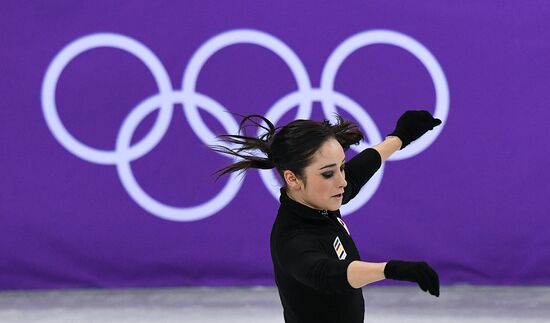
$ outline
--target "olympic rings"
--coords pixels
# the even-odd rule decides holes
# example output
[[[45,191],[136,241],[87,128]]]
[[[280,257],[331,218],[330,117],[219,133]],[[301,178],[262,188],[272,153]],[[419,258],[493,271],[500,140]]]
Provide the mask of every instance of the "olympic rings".
[[[46,71],[41,90],[42,109],[46,123],[55,138],[63,147],[76,156],[89,162],[107,165],[115,165],[122,184],[129,195],[138,205],[148,212],[163,219],[175,221],[195,221],[209,217],[226,207],[238,193],[243,181],[235,174],[231,174],[224,188],[210,200],[200,205],[189,207],[174,207],[159,202],[144,191],[134,177],[130,163],[146,155],[162,140],[169,126],[175,104],[182,104],[185,115],[192,129],[203,143],[211,145],[216,143],[216,137],[201,118],[198,109],[203,109],[220,122],[227,133],[238,134],[238,123],[230,115],[224,114],[225,108],[217,101],[196,91],[196,83],[201,69],[211,56],[223,48],[236,44],[247,43],[264,47],[279,56],[289,67],[297,84],[297,90],[282,97],[264,115],[275,124],[292,108],[298,106],[296,118],[307,119],[311,117],[313,102],[322,102],[323,113],[330,120],[337,106],[352,115],[366,134],[366,142],[352,148],[358,152],[382,140],[379,130],[369,114],[356,102],[342,93],[334,91],[334,81],[339,67],[350,54],[359,48],[373,44],[389,44],[405,49],[419,59],[427,69],[433,81],[436,94],[436,103],[434,115],[445,123],[449,107],[449,92],[447,82],[441,66],[427,48],[409,36],[390,30],[370,30],[353,35],[339,45],[328,58],[322,73],[320,88],[312,88],[308,73],[299,58],[284,42],[264,32],[250,29],[238,29],[224,32],[206,41],[193,55],[183,75],[181,90],[174,89],[162,64],[153,52],[138,41],[123,35],[108,33],[91,34],[77,39],[66,46],[56,55]],[[88,146],[71,135],[61,122],[55,102],[55,92],[59,78],[65,67],[76,57],[84,52],[98,47],[112,47],[131,53],[143,62],[151,72],[159,89],[159,93],[140,102],[125,118],[117,136],[114,150],[102,150]],[[342,208],[343,214],[350,214],[361,208],[375,193],[383,177],[383,165],[356,197]],[[390,160],[406,159],[421,153],[435,141],[443,127],[438,127],[410,145],[407,149],[394,154]],[[142,120],[157,109],[161,109],[151,131],[140,141],[131,145],[132,136]],[[260,170],[261,179],[270,193],[277,199],[279,194],[279,182],[272,170]]]

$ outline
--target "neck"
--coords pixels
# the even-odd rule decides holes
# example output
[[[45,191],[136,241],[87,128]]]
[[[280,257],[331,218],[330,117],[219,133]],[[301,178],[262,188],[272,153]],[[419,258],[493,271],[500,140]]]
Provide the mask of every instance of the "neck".
[[[286,192],[288,197],[296,202],[304,205],[313,209],[322,211],[318,208],[313,206],[308,203],[302,198],[299,196],[298,196],[289,190],[287,188]]]

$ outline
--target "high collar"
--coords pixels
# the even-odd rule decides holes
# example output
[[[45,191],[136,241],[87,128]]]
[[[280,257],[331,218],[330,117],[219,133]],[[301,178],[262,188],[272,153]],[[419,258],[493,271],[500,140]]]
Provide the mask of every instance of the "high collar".
[[[327,218],[324,216],[335,217],[334,213],[338,211],[321,210],[315,209],[298,202],[290,198],[283,187],[280,190],[280,205],[291,213],[305,219],[310,220],[324,220]]]

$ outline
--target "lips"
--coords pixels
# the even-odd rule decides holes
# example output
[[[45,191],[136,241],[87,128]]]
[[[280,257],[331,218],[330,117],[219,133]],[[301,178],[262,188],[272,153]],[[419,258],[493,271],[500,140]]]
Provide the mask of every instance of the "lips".
[[[331,197],[335,198],[342,198],[343,197],[343,193],[338,194]]]

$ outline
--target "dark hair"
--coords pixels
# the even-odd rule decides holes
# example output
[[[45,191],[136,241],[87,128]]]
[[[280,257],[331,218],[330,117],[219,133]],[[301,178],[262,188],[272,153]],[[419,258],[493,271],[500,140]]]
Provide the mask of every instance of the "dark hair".
[[[250,168],[269,169],[276,168],[284,183],[283,170],[290,170],[298,177],[303,179],[303,169],[309,165],[314,154],[328,139],[333,138],[337,140],[346,151],[352,144],[358,144],[364,137],[356,124],[345,120],[340,116],[336,114],[337,122],[334,126],[328,120],[316,121],[299,119],[291,122],[284,126],[276,128],[271,121],[261,115],[248,115],[243,118],[239,126],[239,135],[222,135],[217,138],[224,142],[237,145],[236,149],[220,145],[208,146],[215,151],[238,157],[242,159],[215,172],[219,177],[225,174],[237,171],[242,172]],[[247,122],[263,129],[267,132],[258,137],[246,136]],[[252,152],[260,150],[266,157],[255,156]]]

